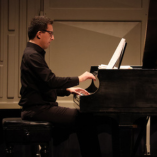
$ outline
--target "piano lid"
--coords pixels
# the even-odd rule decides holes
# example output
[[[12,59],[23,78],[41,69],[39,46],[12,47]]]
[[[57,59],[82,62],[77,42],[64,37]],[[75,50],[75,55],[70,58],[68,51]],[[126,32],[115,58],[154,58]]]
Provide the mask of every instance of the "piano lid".
[[[157,0],[150,0],[149,6],[148,17],[147,29],[146,38],[145,46],[144,50],[143,63],[143,68],[146,69],[152,69],[157,68]]]

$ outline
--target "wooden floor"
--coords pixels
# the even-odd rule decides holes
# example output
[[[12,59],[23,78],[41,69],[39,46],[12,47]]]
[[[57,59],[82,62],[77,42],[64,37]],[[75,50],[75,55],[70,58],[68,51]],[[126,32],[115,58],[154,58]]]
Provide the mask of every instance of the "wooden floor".
[[[71,134],[69,138],[65,141],[59,145],[54,147],[53,145],[53,141],[50,142],[49,153],[50,154],[49,157],[81,157],[79,146],[76,134],[74,133],[75,134]],[[111,129],[109,125],[105,125],[105,124],[99,127],[98,129],[99,130],[99,139],[102,155],[102,157],[112,157],[112,142]],[[34,149],[34,145],[28,146],[29,145],[25,146],[18,145],[14,147],[14,156],[17,157],[34,157],[32,154]],[[157,124],[151,126],[151,153],[152,155],[157,157]],[[2,111],[4,112],[0,112],[0,116],[2,121],[2,117],[14,117],[20,116],[20,112],[14,110],[14,112],[6,110]],[[0,157],[5,157],[5,147],[3,139],[3,133],[2,126],[0,126]],[[145,137],[143,137],[138,148],[136,155],[140,157],[141,156],[144,154],[145,150]],[[137,128],[134,133],[134,136],[136,140],[139,131]],[[152,123],[157,123],[157,118],[153,119],[152,117]],[[148,156],[151,157],[153,156]]]
[[[59,145],[54,147],[52,143],[53,143],[52,141],[50,142],[49,153],[49,157],[81,157],[81,156],[77,139],[76,134],[71,134],[73,135],[70,135],[69,139]],[[112,150],[111,135],[110,135],[107,133],[104,134],[104,133],[99,135],[99,139],[102,153],[102,157],[112,157]],[[34,157],[33,153],[35,153],[35,146],[33,145],[25,145],[27,146],[16,145],[13,150],[14,154],[14,157]],[[1,145],[0,143],[0,157],[5,157],[5,146],[3,142]]]

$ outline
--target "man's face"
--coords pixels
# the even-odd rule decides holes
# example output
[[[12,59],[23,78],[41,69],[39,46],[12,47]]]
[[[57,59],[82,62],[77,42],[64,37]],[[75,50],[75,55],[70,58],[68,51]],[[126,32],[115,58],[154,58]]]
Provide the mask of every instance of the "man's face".
[[[40,47],[44,48],[42,49],[47,49],[49,46],[51,41],[54,40],[53,30],[53,26],[50,24],[48,24],[47,27],[47,29],[39,34],[40,40]]]

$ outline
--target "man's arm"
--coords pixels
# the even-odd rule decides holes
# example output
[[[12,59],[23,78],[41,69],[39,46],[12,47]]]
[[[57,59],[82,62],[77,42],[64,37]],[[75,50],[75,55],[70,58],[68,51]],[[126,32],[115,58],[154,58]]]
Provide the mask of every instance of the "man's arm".
[[[78,88],[67,88],[67,92],[68,91],[72,94],[83,95],[81,94],[85,95],[89,95],[89,93],[85,90],[81,88],[77,87]],[[82,75],[78,76],[79,80],[79,82],[82,82],[88,80],[86,79],[91,79],[96,80],[95,76],[92,74],[88,72],[83,73]]]
[[[89,94],[86,90],[79,87],[74,87],[70,88],[67,88],[66,91],[63,89],[58,89],[57,91],[57,95],[60,96],[69,96],[67,95],[72,94],[83,95],[81,94],[85,95],[89,95]],[[83,75],[78,76],[79,80],[79,82],[82,82],[88,79],[91,79],[96,80],[96,79],[93,74],[89,73],[90,72],[86,72],[82,74]]]

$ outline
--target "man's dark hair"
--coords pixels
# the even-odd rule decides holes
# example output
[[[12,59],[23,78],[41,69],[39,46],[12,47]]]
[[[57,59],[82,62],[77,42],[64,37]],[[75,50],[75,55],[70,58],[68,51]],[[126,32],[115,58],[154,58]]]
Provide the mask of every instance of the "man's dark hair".
[[[52,26],[53,22],[51,19],[44,16],[36,16],[31,20],[30,25],[28,28],[28,34],[29,40],[34,39],[34,37],[35,37],[37,32],[39,31],[43,31],[47,29],[47,25],[50,24],[51,24]]]

